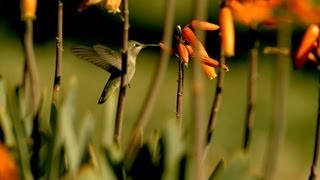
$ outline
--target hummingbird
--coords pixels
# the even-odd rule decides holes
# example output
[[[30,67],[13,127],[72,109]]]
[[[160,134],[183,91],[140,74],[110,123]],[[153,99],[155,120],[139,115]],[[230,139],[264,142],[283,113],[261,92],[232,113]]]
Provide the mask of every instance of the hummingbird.
[[[78,45],[71,47],[71,51],[78,57],[91,63],[105,70],[111,74],[107,82],[106,83],[104,88],[98,101],[98,104],[103,104],[111,95],[119,86],[120,88],[122,59],[120,53],[117,52],[103,45],[98,44],[91,47],[80,45]],[[134,75],[136,67],[136,59],[140,51],[144,48],[148,46],[160,46],[156,44],[143,44],[139,42],[132,40],[128,40],[127,59],[127,79],[128,85]]]

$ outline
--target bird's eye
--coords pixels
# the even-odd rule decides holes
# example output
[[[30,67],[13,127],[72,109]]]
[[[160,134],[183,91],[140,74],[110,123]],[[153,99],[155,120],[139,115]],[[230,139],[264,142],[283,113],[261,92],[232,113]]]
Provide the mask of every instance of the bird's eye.
[[[136,43],[134,45],[135,47],[139,47],[140,45]]]

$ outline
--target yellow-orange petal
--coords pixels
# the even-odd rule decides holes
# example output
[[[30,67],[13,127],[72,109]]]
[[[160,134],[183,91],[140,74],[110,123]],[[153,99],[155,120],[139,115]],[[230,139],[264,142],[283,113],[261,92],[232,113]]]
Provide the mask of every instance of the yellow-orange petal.
[[[190,56],[191,55],[194,53],[192,47],[190,45],[186,45],[187,50]]]
[[[107,12],[114,13],[120,12],[120,9],[119,9],[121,2],[121,0],[106,0],[106,3],[105,8],[109,11]]]
[[[191,27],[194,28],[198,28],[202,30],[212,31],[217,30],[220,28],[219,25],[214,24],[206,21],[194,20],[192,20],[190,24]]]
[[[203,55],[208,56],[208,54],[205,49],[201,42],[198,40],[192,30],[188,27],[184,27],[182,30],[182,34],[187,41],[189,42],[193,49],[198,49],[198,51],[199,55]]]
[[[215,69],[213,67],[205,65],[206,64],[201,64],[201,67],[208,78],[211,80],[217,77],[217,75]]]
[[[22,0],[21,3],[21,11],[22,19],[35,19],[36,15],[35,16],[37,4],[37,0]]]
[[[187,49],[185,45],[181,43],[180,42],[177,46],[177,52],[180,58],[180,59],[182,62],[183,63],[186,65],[188,65],[189,59],[189,54]]]
[[[313,62],[317,63],[316,57],[315,57],[314,53],[310,52],[308,55],[308,60],[312,61]]]
[[[235,37],[234,26],[233,20],[232,13],[229,7],[223,7],[220,9],[219,16],[219,21],[221,29],[220,28],[221,35],[221,39],[222,47],[224,51],[224,54],[228,57],[234,56]]]
[[[314,48],[314,44],[317,40],[319,37],[320,32],[319,27],[319,26],[315,24],[311,24],[306,30],[299,47],[298,46],[297,52],[295,56],[295,68],[297,69],[302,68],[308,58],[309,53],[311,52],[312,48]]]
[[[16,180],[20,179],[19,178],[18,168],[17,165],[15,161],[11,155],[2,143],[0,141],[0,179]]]

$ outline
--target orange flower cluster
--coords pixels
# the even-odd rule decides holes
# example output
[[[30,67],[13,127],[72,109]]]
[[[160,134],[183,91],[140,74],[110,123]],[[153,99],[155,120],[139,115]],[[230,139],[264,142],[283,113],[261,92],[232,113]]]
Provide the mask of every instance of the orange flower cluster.
[[[244,24],[248,25],[261,24],[265,24],[269,25],[271,23],[276,21],[272,15],[273,8],[279,5],[282,1],[280,0],[244,0],[240,1],[236,0],[229,0],[225,3],[231,9],[234,16],[238,21]]]
[[[92,5],[96,5],[99,4],[103,6],[107,9],[109,13],[115,13],[120,12],[120,9],[119,9],[121,2],[121,0],[83,0],[80,5],[78,9],[79,12],[81,12],[87,8]]]
[[[311,0],[290,0],[292,1],[288,1],[288,7],[295,16],[301,21],[307,23],[318,23],[320,18],[320,8],[318,7],[314,7],[316,6],[309,1]]]
[[[189,60],[189,56],[197,58],[202,62],[201,66],[208,78],[212,79],[216,77],[216,72],[214,68],[216,68],[219,66],[219,62],[209,57],[207,52],[202,44],[197,38],[192,30],[197,28],[198,29],[212,31],[217,30],[220,28],[218,25],[204,21],[196,20],[192,20],[190,23],[182,28],[178,25],[177,29],[175,47],[174,49],[170,49],[163,44],[159,43],[161,48],[164,50],[169,51],[174,54],[180,58],[181,63],[184,63],[187,67]],[[228,67],[224,65],[224,70],[228,72]],[[198,51],[193,51],[196,49]]]
[[[307,28],[300,44],[294,56],[294,65],[295,69],[299,69],[302,68],[307,61],[312,61],[316,63],[317,64],[319,64],[317,60],[318,59],[320,58],[320,32],[319,25],[314,24],[310,24]]]
[[[226,0],[226,4],[232,11],[235,18],[240,22],[247,25],[253,25],[258,24],[267,25],[273,25],[277,24],[281,22],[288,22],[288,20],[283,17],[275,17],[272,12],[278,7],[282,6],[283,7],[287,7],[290,12],[299,20],[306,23],[312,23],[319,22],[320,16],[320,8],[316,7],[308,0]]]

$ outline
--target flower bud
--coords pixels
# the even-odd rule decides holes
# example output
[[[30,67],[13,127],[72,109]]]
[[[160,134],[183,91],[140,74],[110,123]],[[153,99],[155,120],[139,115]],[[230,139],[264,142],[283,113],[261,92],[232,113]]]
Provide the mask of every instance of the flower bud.
[[[220,28],[221,36],[221,42],[222,48],[226,56],[229,57],[234,56],[235,36],[233,20],[232,13],[229,7],[222,7],[220,10],[219,17],[219,21],[221,29]]]
[[[295,68],[297,69],[302,68],[308,58],[308,56],[312,49],[315,48],[315,45],[320,33],[319,26],[315,24],[311,24],[306,30],[299,47],[297,50],[297,52],[295,55]]]
[[[36,13],[37,0],[21,0],[20,4],[21,8],[21,13],[22,19],[34,19],[36,18],[35,11]]]
[[[181,61],[182,61],[183,64],[187,66],[189,61],[189,54],[187,49],[185,45],[181,43],[180,42],[177,46],[177,52],[179,56]]]
[[[192,20],[190,24],[191,27],[196,29],[197,28],[201,29],[202,30],[206,30],[211,31],[218,30],[220,27],[217,25],[209,22],[197,20]]]

